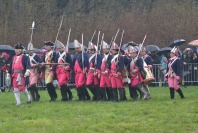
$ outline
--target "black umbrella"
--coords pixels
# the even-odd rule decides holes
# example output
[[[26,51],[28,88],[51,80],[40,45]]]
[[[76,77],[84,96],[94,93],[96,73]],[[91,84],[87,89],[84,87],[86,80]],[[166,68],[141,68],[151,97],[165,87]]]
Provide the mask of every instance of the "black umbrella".
[[[160,51],[160,48],[158,46],[154,45],[147,45],[149,46],[145,46],[145,47],[147,51],[151,52],[158,51],[156,52]]]
[[[162,55],[164,55],[171,51],[173,49],[170,47],[163,47],[165,48],[161,48],[160,52],[159,50],[157,54],[161,56]]]
[[[179,39],[177,40],[176,40],[170,43],[169,47],[173,48],[175,46],[179,46],[185,43],[187,41],[183,39]]]
[[[14,51],[14,48],[12,46],[8,45],[0,45],[0,51],[3,52]]]

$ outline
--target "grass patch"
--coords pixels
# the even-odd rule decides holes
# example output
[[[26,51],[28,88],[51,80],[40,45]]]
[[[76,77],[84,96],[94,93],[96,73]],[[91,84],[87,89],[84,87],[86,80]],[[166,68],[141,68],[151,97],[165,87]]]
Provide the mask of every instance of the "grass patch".
[[[0,93],[0,133],[26,133],[45,132],[49,133],[60,132],[73,133],[75,132],[80,133],[84,132],[89,133],[96,133],[100,132],[105,133],[120,133],[143,132],[154,133],[152,132],[173,133],[177,132],[184,133],[198,133],[198,102],[197,97],[198,91],[198,87],[189,87],[183,90],[186,99],[182,100],[176,92],[175,100],[170,100],[169,95],[169,90],[166,88],[151,88],[152,99],[148,101],[140,100],[138,102],[134,102],[129,98],[129,94],[127,93],[128,101],[115,103],[113,102],[91,102],[93,101],[81,102],[77,101],[76,91],[72,90],[74,97],[74,101],[64,102],[60,101],[61,97],[59,89],[58,91],[58,102],[49,102],[49,97],[46,91],[40,91],[41,97],[41,101],[30,104],[26,104],[24,96],[21,94],[22,106],[16,106],[13,92]],[[128,89],[125,90],[128,92]]]

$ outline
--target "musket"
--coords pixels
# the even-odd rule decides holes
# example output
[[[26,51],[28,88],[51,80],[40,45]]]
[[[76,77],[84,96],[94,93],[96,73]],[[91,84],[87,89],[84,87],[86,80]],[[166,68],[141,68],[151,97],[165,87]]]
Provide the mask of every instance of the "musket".
[[[70,27],[69,31],[67,41],[65,48],[65,52],[66,52],[64,59],[66,61],[67,54],[68,50],[69,41],[71,29]]]
[[[28,45],[27,50],[28,50],[32,49],[30,48],[33,47],[32,41],[33,35],[33,30],[35,29],[34,26],[35,26],[35,22],[33,20],[32,24],[32,27],[30,29],[32,30],[29,44]]]
[[[39,65],[71,65],[68,63],[36,63]]]
[[[145,34],[145,36],[141,44],[140,45],[140,51],[139,49],[138,53],[136,57],[138,58],[141,51],[143,45],[147,36],[147,34]]]
[[[111,47],[113,43],[114,43],[116,39],[120,29],[118,29],[116,33],[115,37],[113,37],[111,42],[110,45],[110,49],[108,55],[109,57],[110,52],[112,47]]]
[[[98,48],[99,41],[100,35],[100,30],[98,33],[98,36],[96,48],[96,53],[94,65],[96,66],[97,64],[97,60]]]
[[[96,31],[97,30],[95,30],[90,41],[91,43],[93,39],[94,38]]]
[[[65,47],[66,48],[66,52],[68,52],[69,39],[70,39],[71,28],[70,27],[69,32],[67,40],[67,43]]]
[[[99,56],[101,54],[101,50],[103,45],[104,36],[104,32],[102,35],[102,37],[100,47],[98,52]]]
[[[56,42],[58,38],[60,30],[62,26],[62,23],[64,18],[64,14],[63,14],[59,27],[57,33],[55,41],[52,55],[53,55],[56,45]]]
[[[124,29],[122,32],[120,43],[118,54],[117,60],[116,63],[117,66],[118,62],[118,61],[120,54],[121,47],[123,38],[124,33]]]
[[[82,52],[82,66],[84,70],[84,53],[83,40],[83,32],[82,34],[82,44],[81,48]]]

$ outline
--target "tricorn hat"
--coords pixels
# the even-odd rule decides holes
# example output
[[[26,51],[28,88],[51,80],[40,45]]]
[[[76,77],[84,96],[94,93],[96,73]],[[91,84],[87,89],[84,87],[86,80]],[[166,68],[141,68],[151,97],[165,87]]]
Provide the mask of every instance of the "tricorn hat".
[[[138,51],[135,47],[131,46],[128,46],[128,49],[129,53],[137,53]]]
[[[54,46],[54,43],[50,41],[46,41],[45,40],[44,45],[50,46]]]
[[[24,49],[24,46],[21,44],[16,44],[15,47],[15,49]]]

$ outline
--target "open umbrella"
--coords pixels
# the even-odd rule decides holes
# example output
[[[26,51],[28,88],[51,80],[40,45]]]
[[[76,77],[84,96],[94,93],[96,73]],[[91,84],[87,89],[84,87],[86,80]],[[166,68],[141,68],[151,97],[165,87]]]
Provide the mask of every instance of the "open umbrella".
[[[7,52],[14,51],[14,48],[12,46],[8,45],[0,45],[0,51],[3,52]]]
[[[175,46],[179,46],[185,43],[187,41],[183,39],[179,39],[177,40],[176,40],[170,43],[169,47],[173,48]]]
[[[198,47],[198,40],[194,40],[190,42],[189,45],[192,46]]]
[[[154,45],[147,45],[149,46],[145,46],[145,47],[147,51],[151,52],[158,51],[156,52],[160,51],[160,48],[158,46]]]
[[[161,56],[161,55],[165,55],[173,49],[170,47],[163,47],[165,48],[161,48],[160,52],[159,50],[157,54]]]

